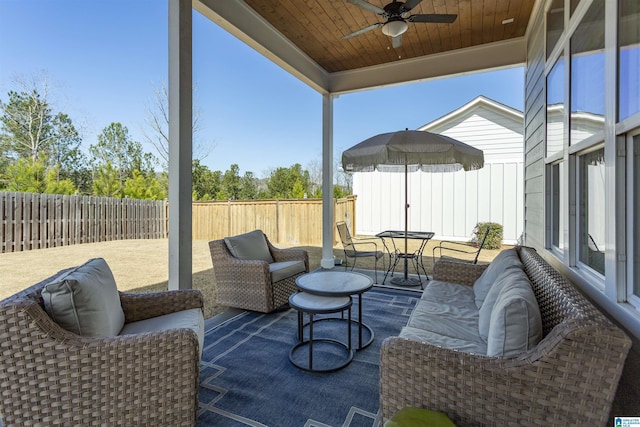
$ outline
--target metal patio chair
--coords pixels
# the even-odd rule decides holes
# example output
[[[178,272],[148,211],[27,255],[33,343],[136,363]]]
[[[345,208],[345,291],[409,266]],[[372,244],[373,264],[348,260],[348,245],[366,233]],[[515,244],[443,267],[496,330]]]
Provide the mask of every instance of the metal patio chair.
[[[356,262],[358,258],[371,257],[375,257],[374,264],[375,283],[377,283],[377,263],[379,259],[383,258],[383,251],[378,249],[378,244],[381,240],[377,237],[367,238],[356,238],[351,235],[346,223],[342,221],[336,223],[337,227],[343,247],[344,253],[346,258],[353,258],[353,263],[351,270],[355,268]],[[349,265],[345,263],[345,271]],[[383,260],[383,269],[384,267],[384,258]]]
[[[440,244],[433,248],[433,257],[434,263],[436,258],[436,252],[440,253],[438,257],[464,263],[477,264],[480,253],[491,230],[491,226],[488,226],[483,236],[479,241],[477,248],[472,248],[464,242],[446,241],[441,241]],[[448,254],[451,252],[460,256],[473,256],[473,259],[461,258]],[[446,253],[443,255],[443,251]]]

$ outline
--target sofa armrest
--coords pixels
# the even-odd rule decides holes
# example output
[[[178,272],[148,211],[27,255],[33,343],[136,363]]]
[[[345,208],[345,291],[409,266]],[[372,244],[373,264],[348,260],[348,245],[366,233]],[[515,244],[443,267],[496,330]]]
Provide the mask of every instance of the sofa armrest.
[[[194,425],[196,420],[199,364],[198,342],[195,332],[185,328],[145,334],[98,338],[81,337],[61,328],[49,318],[40,305],[32,300],[22,299],[0,306],[0,395],[0,415],[3,425],[50,425],[54,424],[93,425]]]
[[[434,264],[433,273],[433,280],[435,280],[468,285],[473,285],[488,266],[488,264],[479,265],[445,260],[441,259]]]
[[[552,332],[535,348],[511,358],[490,357],[457,351],[399,337],[390,337],[383,342],[381,350],[380,375],[380,404],[383,420],[387,420],[403,407],[425,408],[446,413],[457,426],[510,425],[516,420],[519,425],[605,425],[631,341],[619,330],[597,326],[575,329],[573,324]]]
[[[175,290],[162,292],[139,294],[120,292],[120,300],[125,316],[125,323],[129,323],[184,310],[196,308],[203,309],[203,298],[202,293],[198,290]]]

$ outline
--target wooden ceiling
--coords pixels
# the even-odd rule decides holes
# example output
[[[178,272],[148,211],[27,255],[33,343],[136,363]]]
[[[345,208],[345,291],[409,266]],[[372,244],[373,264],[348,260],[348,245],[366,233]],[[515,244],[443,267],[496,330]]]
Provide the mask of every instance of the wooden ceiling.
[[[341,39],[346,35],[378,22],[383,22],[383,18],[375,13],[342,0],[245,0],[246,4],[325,70],[331,73],[390,63],[405,59],[420,57],[524,36],[535,0],[424,0],[411,10],[411,14],[457,14],[458,18],[453,24],[409,23],[409,29],[404,33],[402,46],[395,49],[391,46],[391,39],[383,34],[379,28],[346,40]],[[369,0],[370,4],[383,8],[389,0]],[[502,24],[512,18],[513,22]]]

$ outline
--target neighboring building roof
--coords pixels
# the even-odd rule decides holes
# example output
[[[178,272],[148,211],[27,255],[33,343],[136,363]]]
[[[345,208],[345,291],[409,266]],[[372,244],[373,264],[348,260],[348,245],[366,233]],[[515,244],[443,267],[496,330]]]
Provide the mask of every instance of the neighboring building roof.
[[[465,118],[470,116],[475,113],[480,109],[484,108],[489,109],[507,118],[511,118],[515,123],[519,123],[520,129],[520,133],[523,133],[523,128],[524,116],[523,112],[496,101],[480,95],[457,109],[418,128],[418,130],[424,130],[433,132],[437,132],[436,129],[445,128],[450,128],[451,122],[459,122],[461,118]]]
[[[524,136],[524,116],[522,112],[490,99],[483,96],[479,96],[457,109],[419,128],[419,130],[442,134],[453,138],[484,151],[485,163],[507,163],[523,161]]]

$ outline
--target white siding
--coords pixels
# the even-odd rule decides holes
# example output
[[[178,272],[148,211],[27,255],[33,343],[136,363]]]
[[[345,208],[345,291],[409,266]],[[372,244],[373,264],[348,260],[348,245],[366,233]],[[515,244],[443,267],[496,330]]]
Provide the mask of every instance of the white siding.
[[[408,226],[410,230],[435,232],[437,239],[468,240],[475,225],[479,222],[495,222],[504,225],[504,243],[515,243],[523,230],[522,213],[523,187],[522,183],[523,167],[521,163],[487,164],[484,168],[478,171],[443,173],[414,172],[409,174],[409,219]],[[372,235],[385,230],[404,230],[404,173],[383,173],[377,172],[359,173],[354,174],[353,189],[357,196],[356,221],[358,234]]]
[[[523,137],[522,133],[519,134],[492,121],[487,116],[497,116],[497,114],[489,114],[485,112],[483,116],[475,114],[456,127],[439,133],[459,140],[475,147],[483,151],[485,158],[485,163],[492,163],[506,161],[522,161],[523,153]]]
[[[489,106],[479,104],[433,127],[425,126],[429,131],[446,135],[483,150],[485,158],[485,167],[477,171],[446,173],[413,172],[409,174],[409,229],[419,231],[434,231],[437,239],[468,240],[477,222],[494,222],[504,225],[504,243],[516,243],[523,231],[524,216],[523,209],[523,121],[502,113]],[[353,192],[357,196],[356,221],[358,234],[373,235],[383,230],[404,229],[404,173],[354,173]]]

